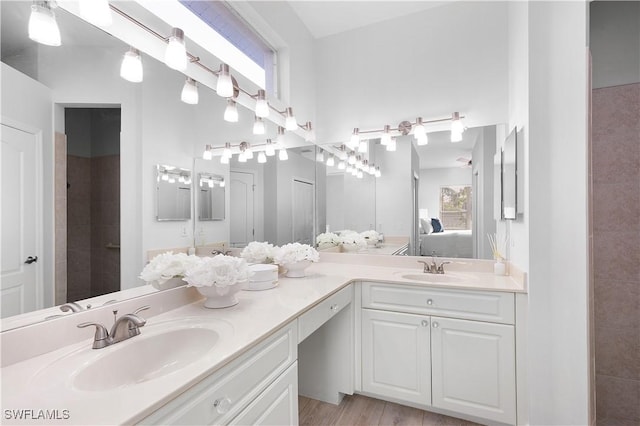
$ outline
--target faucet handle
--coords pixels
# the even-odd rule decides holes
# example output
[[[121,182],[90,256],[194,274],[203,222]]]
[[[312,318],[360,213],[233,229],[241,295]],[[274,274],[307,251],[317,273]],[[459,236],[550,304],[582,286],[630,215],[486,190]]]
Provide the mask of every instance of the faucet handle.
[[[98,349],[105,347],[109,345],[108,338],[109,340],[109,333],[103,325],[97,323],[89,322],[85,322],[77,325],[78,328],[83,328],[91,326],[95,326],[96,328],[94,337],[93,348]]]
[[[444,265],[447,264],[452,263],[449,261],[443,261],[437,269],[437,273],[442,274],[446,273],[445,272],[444,269]]]
[[[135,315],[136,315],[140,312],[151,309],[150,308],[150,305],[146,305],[137,309],[132,313]]]

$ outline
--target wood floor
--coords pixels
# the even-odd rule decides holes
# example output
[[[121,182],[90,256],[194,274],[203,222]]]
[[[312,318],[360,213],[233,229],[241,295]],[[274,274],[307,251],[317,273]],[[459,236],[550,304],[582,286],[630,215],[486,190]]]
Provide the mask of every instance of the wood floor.
[[[468,421],[421,410],[359,395],[346,395],[339,406],[300,396],[299,400],[299,425],[352,425],[371,426],[376,425],[385,426],[389,425],[442,426],[472,426],[478,424]]]

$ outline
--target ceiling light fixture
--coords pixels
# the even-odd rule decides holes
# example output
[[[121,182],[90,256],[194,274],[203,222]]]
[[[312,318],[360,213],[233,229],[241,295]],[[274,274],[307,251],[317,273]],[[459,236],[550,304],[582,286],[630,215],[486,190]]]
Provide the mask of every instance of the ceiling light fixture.
[[[266,99],[266,94],[265,90],[259,89],[256,97],[255,116],[264,118],[268,117],[270,112],[269,105]]]
[[[46,1],[41,4],[32,4],[31,8],[31,12],[28,24],[28,34],[30,39],[41,44],[52,46],[61,46],[61,39],[60,32],[55,15],[49,2]]]
[[[234,96],[234,86],[232,78],[230,73],[230,69],[228,65],[224,63],[220,65],[220,68],[217,74],[217,78],[216,91],[219,96],[226,98],[230,98]]]
[[[260,135],[265,134],[265,124],[262,118],[257,116],[256,116],[254,121],[253,128],[253,134],[256,135]]]
[[[321,148],[319,148],[316,154],[316,161],[322,163],[324,162],[324,150]]]
[[[334,154],[330,154],[327,160],[326,164],[328,167],[332,167],[335,166],[335,159]]]
[[[129,51],[124,53],[120,69],[120,76],[124,79],[131,82],[137,83],[143,81],[143,69],[140,52],[136,48],[130,47]]]
[[[203,154],[203,159],[206,160],[211,160],[213,156],[212,153],[212,146],[208,144],[207,144],[205,148],[205,150]]]
[[[413,128],[413,133],[418,145],[420,146],[428,144],[428,139],[425,127],[424,128],[423,122],[421,117],[417,117],[416,122]]]
[[[390,143],[391,139],[390,131],[390,127],[389,125],[385,125],[383,130],[383,134],[381,138],[381,144],[384,146],[388,145]]]
[[[165,64],[171,68],[180,71],[184,71],[187,66],[187,56],[183,30],[179,28],[172,28],[170,37],[168,37],[164,60]]]
[[[347,146],[352,149],[354,150],[358,148],[360,140],[359,132],[359,128],[354,128],[349,142]]]
[[[185,103],[193,105],[198,104],[199,98],[197,84],[195,80],[189,77],[187,77],[181,93],[181,100]]]
[[[267,139],[266,143],[265,152],[267,156],[274,156],[275,154],[275,145],[272,141],[271,139]]]
[[[226,142],[224,147],[223,149],[223,153],[222,155],[228,158],[230,158],[232,157],[231,144],[232,143]]]
[[[291,131],[293,131],[297,129],[297,122],[295,117],[293,113],[293,109],[291,107],[287,107],[285,111],[285,126],[286,130]]]
[[[451,120],[451,142],[458,142],[462,141],[462,135],[464,131],[464,126],[461,120],[461,118],[458,112],[453,112]]]
[[[79,7],[80,15],[91,24],[104,28],[111,26],[113,22],[108,0],[79,0]]]
[[[397,141],[395,137],[391,137],[386,147],[386,150],[390,152],[396,151],[397,147]]]
[[[239,117],[236,103],[233,99],[229,98],[228,101],[227,106],[224,113],[224,120],[228,122],[232,122],[233,123],[238,122],[238,117]]]
[[[264,151],[260,151],[258,155],[258,163],[259,163],[263,164],[267,162],[267,159]]]

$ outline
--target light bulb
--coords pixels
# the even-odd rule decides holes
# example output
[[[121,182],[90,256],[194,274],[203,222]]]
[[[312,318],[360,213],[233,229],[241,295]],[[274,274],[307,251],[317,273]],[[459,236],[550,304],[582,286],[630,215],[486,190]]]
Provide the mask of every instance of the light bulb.
[[[79,8],[81,16],[90,23],[97,26],[105,28],[111,26],[113,22],[108,0],[79,0]]]
[[[165,53],[164,61],[166,65],[173,69],[180,71],[184,71],[187,66],[187,57],[184,39],[184,32],[178,28],[172,28],[171,36],[169,38]]]
[[[258,163],[266,163],[267,161],[267,159],[264,151],[260,151],[258,155]]]
[[[354,152],[352,151],[351,151],[348,158],[348,164],[353,165],[356,163],[356,156]]]
[[[297,129],[297,122],[291,107],[288,107],[286,110],[285,128],[289,131],[293,131]]]
[[[260,135],[265,133],[265,126],[264,122],[262,118],[256,116],[253,127],[253,134],[256,135]]]
[[[451,131],[452,133],[456,133],[461,135],[464,131],[464,126],[461,120],[460,116],[458,112],[454,112],[452,115],[451,127]]]
[[[131,47],[129,51],[125,52],[121,65],[120,72],[120,76],[124,79],[128,81],[137,83],[143,81],[143,69],[140,52],[136,48]]]
[[[396,138],[390,138],[390,140],[388,144],[386,146],[386,150],[390,152],[395,151],[397,147]]]
[[[267,139],[266,143],[265,152],[267,156],[274,156],[275,154],[275,144],[270,140],[272,139]]]
[[[228,122],[238,122],[238,110],[236,104],[236,102],[229,98],[227,106],[224,113],[224,120]]]
[[[288,156],[287,152],[285,148],[281,148],[279,152],[279,160],[284,161],[288,160]]]
[[[256,100],[255,115],[258,117],[264,118],[269,116],[270,111],[268,103],[266,99],[266,92],[263,90],[258,90],[257,98]]]
[[[335,159],[333,154],[331,154],[327,160],[326,165],[329,167],[333,167],[335,164]]]
[[[247,162],[247,158],[245,152],[242,152],[238,154],[238,159],[237,157],[238,162],[243,162],[241,163]]]
[[[359,130],[358,128],[354,128],[349,142],[348,147],[354,150],[358,148],[360,141]]]
[[[199,98],[197,84],[195,80],[189,77],[187,77],[181,93],[181,100],[185,103],[194,105],[198,104]]]
[[[319,162],[323,163],[324,161],[324,150],[320,148],[317,152],[316,155],[316,161]]]
[[[368,150],[368,140],[360,140],[358,147],[358,151],[362,153],[366,153]]]
[[[220,163],[223,164],[229,164],[230,160],[230,157],[224,156],[224,155],[220,157]]]
[[[30,39],[41,44],[52,46],[61,46],[61,40],[60,31],[54,13],[47,2],[45,5],[39,5],[33,4],[31,7],[31,12],[28,25],[28,34]]]
[[[229,98],[233,97],[234,93],[234,88],[228,64],[221,64],[219,72],[217,76],[217,80],[216,89],[217,94],[222,97]]]
[[[390,126],[385,124],[383,134],[381,137],[381,145],[385,146],[389,144],[391,140],[390,131]]]
[[[212,158],[212,154],[211,145],[206,145],[205,151],[204,151],[203,155],[203,159],[206,160],[211,160]]]

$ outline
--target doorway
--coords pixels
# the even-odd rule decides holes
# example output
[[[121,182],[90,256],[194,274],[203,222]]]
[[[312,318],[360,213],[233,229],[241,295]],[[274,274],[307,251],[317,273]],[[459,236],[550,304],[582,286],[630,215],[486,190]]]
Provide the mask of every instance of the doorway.
[[[109,293],[120,290],[120,144],[121,108],[65,108],[65,129],[67,144],[67,301],[74,301]]]
[[[254,239],[254,174],[248,172],[230,171],[230,243],[231,247],[244,247]]]
[[[314,183],[297,179],[293,179],[292,206],[293,210],[292,219],[292,232],[293,242],[297,242],[303,244],[314,245],[315,201],[315,192]]]

